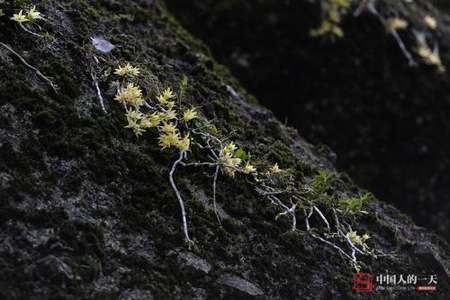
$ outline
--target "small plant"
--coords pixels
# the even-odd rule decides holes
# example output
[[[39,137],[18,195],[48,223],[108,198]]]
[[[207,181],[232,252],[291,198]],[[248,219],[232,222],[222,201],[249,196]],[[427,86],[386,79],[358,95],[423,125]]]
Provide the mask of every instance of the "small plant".
[[[29,9],[24,11],[22,8],[19,12],[13,15],[10,19],[14,21],[25,31],[37,37],[41,37],[42,36],[34,32],[25,25],[29,23],[31,24],[42,18],[41,12],[37,11],[35,5],[33,7]],[[56,94],[58,91],[57,86],[53,83],[51,79],[43,74],[40,70],[28,63],[22,55],[21,55],[15,50],[10,46],[0,41],[0,46],[4,48],[8,51],[14,55],[28,68],[35,72],[37,76],[48,83]],[[0,17],[4,15],[2,9],[0,9]],[[0,5],[4,2],[0,1]]]
[[[331,203],[334,201],[334,197],[329,193],[336,179],[336,173],[323,170],[320,170],[318,174],[314,178],[310,184],[310,188],[308,191],[312,196],[320,202],[325,203]]]
[[[440,57],[438,43],[434,40],[434,46],[431,48],[426,38],[434,35],[429,33],[433,33],[437,28],[438,24],[436,20],[433,16],[429,15],[424,16],[422,22],[422,26],[414,26],[422,28],[412,28],[406,19],[398,16],[404,9],[403,5],[397,12],[393,3],[388,5],[392,7],[384,13],[380,12],[377,8],[380,1],[364,0],[360,1],[352,0],[320,0],[322,19],[321,24],[316,28],[310,31],[311,37],[323,37],[340,38],[344,36],[344,32],[341,27],[342,20],[353,10],[352,6],[356,7],[353,12],[353,16],[358,17],[363,12],[367,12],[375,16],[386,29],[394,38],[398,46],[407,60],[409,65],[413,67],[418,66],[413,51],[423,63],[432,66],[436,67],[438,72],[445,72],[445,67]],[[399,34],[399,31],[405,31],[410,28],[409,33],[412,34],[416,41],[416,45],[408,47]]]
[[[445,67],[442,62],[437,44],[434,46],[433,50],[429,47],[424,33],[416,33],[416,39],[417,43],[416,52],[423,62],[428,65],[435,66],[439,72],[445,72]]]
[[[15,13],[11,19],[19,23],[33,22],[37,20],[42,18],[41,14],[40,12],[36,10],[36,6],[33,6],[32,8],[28,10],[24,13],[24,9],[20,10],[16,15]]]
[[[348,12],[352,3],[352,0],[321,0],[322,21],[318,28],[311,30],[310,34],[314,37],[322,36],[335,37],[340,38],[344,36],[344,32],[340,26],[343,18]]]
[[[130,76],[131,78],[139,76],[140,72],[140,69],[131,65],[128,62],[126,65],[120,66],[115,70],[114,74],[119,76],[121,77],[125,77]]]
[[[326,193],[327,189],[329,189],[334,182],[336,178],[336,174],[333,172],[329,172],[324,170],[320,170],[317,175],[312,182],[311,185],[314,191],[320,194]]]
[[[216,198],[216,189],[220,174],[232,178],[242,175],[258,195],[267,200],[269,204],[280,212],[274,218],[290,217],[292,231],[297,231],[297,219],[302,211],[306,229],[315,238],[332,246],[351,261],[352,266],[357,267],[358,263],[355,253],[368,254],[367,248],[349,238],[356,239],[344,225],[345,221],[339,221],[339,216],[343,217],[347,215],[335,199],[332,188],[337,176],[334,172],[319,171],[318,175],[306,187],[298,182],[290,169],[281,168],[278,163],[271,163],[267,161],[258,161],[255,165],[250,154],[226,137],[221,136],[217,129],[198,109],[187,104],[181,96],[185,94],[189,84],[185,76],[180,81],[178,94],[168,86],[154,98],[147,96],[139,85],[140,70],[128,64],[117,67],[114,73],[118,78],[115,100],[124,107],[127,123],[125,127],[131,129],[138,139],[149,130],[153,130],[157,135],[157,142],[162,151],[171,151],[177,154],[177,159],[173,162],[169,175],[169,181],[180,206],[184,237],[189,246],[193,244],[189,232],[185,203],[175,181],[174,175],[178,167],[201,167],[210,169],[212,177],[212,204],[218,223],[221,224],[221,219],[218,213]],[[309,220],[315,215],[326,227],[316,226],[314,231]],[[352,206],[353,200],[347,198],[351,211],[356,215],[359,211],[356,206]],[[346,242],[352,254],[347,254],[338,243]],[[333,223],[326,218],[331,212],[336,230],[332,230]],[[322,210],[324,205],[329,210],[327,214]]]
[[[348,237],[351,241],[353,243],[358,246],[360,246],[365,250],[369,249],[369,248],[366,243],[370,238],[370,237],[371,236],[366,233],[361,236],[357,232],[350,229],[350,230],[347,234],[347,239]]]
[[[41,35],[33,31],[32,26],[36,21],[43,19],[42,14],[38,11],[36,10],[36,6],[34,6],[29,9],[24,11],[23,9],[22,9],[11,17],[11,20],[15,21],[24,31],[38,37],[42,37]]]
[[[386,24],[387,28],[391,31],[395,31],[402,30],[406,29],[408,26],[408,22],[405,20],[401,18],[395,17],[391,17],[386,20]]]
[[[253,188],[257,195],[266,200],[268,204],[276,210],[275,220],[286,217],[291,221],[291,231],[298,231],[297,218],[303,218],[306,231],[313,237],[335,248],[342,256],[350,261],[353,267],[358,268],[356,253],[364,255],[371,254],[365,240],[368,235],[358,236],[345,221],[347,214],[335,199],[332,187],[338,174],[321,170],[308,185],[304,185],[287,166],[281,166],[276,162],[261,160],[253,160],[251,154],[246,151],[221,133],[212,122],[205,117],[199,109],[185,102],[184,97],[188,88],[188,79],[185,75],[180,80],[177,92],[167,87],[153,97],[147,94],[140,84],[141,73],[139,68],[127,63],[118,66],[115,70],[117,92],[114,98],[116,102],[122,105],[127,123],[124,127],[130,129],[137,138],[142,138],[150,130],[157,134],[157,144],[162,151],[169,151],[176,154],[168,175],[170,185],[179,203],[183,233],[189,248],[193,243],[189,235],[188,218],[183,197],[175,181],[175,174],[179,167],[198,167],[211,169],[212,179],[212,202],[217,221],[221,225],[221,219],[218,213],[216,197],[217,185],[221,175],[231,178],[245,177],[247,183]],[[34,7],[28,10],[21,10],[11,18],[28,32],[33,33],[23,24],[30,24],[42,18],[40,13]],[[0,45],[16,55],[28,67],[34,70],[36,74],[48,82],[56,92],[56,88],[50,80],[23,59],[20,55],[1,41]],[[95,76],[91,72],[100,100],[102,110],[106,113],[98,82]],[[361,211],[355,208],[350,208],[354,215]],[[320,224],[313,224],[312,217],[319,220]],[[332,0],[336,4],[341,3],[337,0]]]
[[[429,15],[426,15],[423,20],[425,26],[433,30],[437,29],[438,25],[436,19],[433,17]]]
[[[439,72],[445,72],[445,67],[442,62],[439,53],[439,49],[436,40],[433,51],[429,47],[425,37],[426,36],[425,31],[431,30],[434,31],[437,27],[437,22],[431,15],[426,15],[423,20],[424,29],[414,28],[412,32],[416,41],[415,52],[424,63],[430,65],[435,66]],[[389,17],[387,18],[380,13],[377,9],[374,2],[369,1],[361,5],[358,9],[359,11],[366,10],[378,18],[382,24],[386,27],[387,31],[393,36],[403,54],[408,61],[410,66],[417,66],[418,64],[398,33],[399,30],[405,30],[409,26],[407,21],[399,17]]]
[[[350,214],[352,215],[357,214],[362,212],[362,208],[364,203],[368,201],[372,196],[370,193],[365,193],[365,194],[359,197],[352,197],[347,199],[343,199],[339,200],[339,205],[342,210],[344,214]]]

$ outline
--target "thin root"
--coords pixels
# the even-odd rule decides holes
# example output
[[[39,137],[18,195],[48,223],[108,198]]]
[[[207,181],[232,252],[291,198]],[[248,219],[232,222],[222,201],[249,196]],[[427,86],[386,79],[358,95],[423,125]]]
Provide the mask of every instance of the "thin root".
[[[51,87],[56,94],[57,92],[57,88],[55,84],[46,76],[39,71],[39,70],[28,63],[22,56],[9,46],[5,44],[2,42],[0,42],[1,47],[2,46],[12,53],[26,66],[35,72],[38,77],[39,77],[48,83]]]

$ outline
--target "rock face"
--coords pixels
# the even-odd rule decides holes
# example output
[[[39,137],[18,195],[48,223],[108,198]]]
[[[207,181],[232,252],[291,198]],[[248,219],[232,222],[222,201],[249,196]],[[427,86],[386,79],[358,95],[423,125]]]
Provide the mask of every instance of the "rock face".
[[[314,143],[330,145],[337,154],[337,166],[351,175],[360,184],[388,203],[392,203],[412,216],[417,223],[435,230],[449,240],[450,189],[449,162],[450,142],[445,138],[450,132],[450,125],[447,113],[450,109],[449,89],[450,73],[439,74],[424,64],[412,69],[392,36],[371,13],[363,13],[358,18],[349,14],[343,21],[344,38],[332,40],[310,37],[310,30],[320,23],[320,1],[280,1],[272,0],[250,1],[241,0],[229,1],[200,0],[196,1],[167,0],[169,8],[189,30],[209,45],[215,57],[228,66],[241,82],[281,119],[296,127],[305,138]],[[424,32],[437,45],[445,65],[450,66],[448,1],[433,1],[443,9],[435,9],[428,1],[406,1],[376,0],[378,12],[388,17],[396,16],[410,23],[407,29],[398,32],[416,60],[415,32]],[[423,29],[423,18],[428,15],[437,20],[437,30]]]
[[[282,219],[274,220],[277,212],[255,194],[244,179],[220,179],[217,199],[223,213],[223,227],[218,226],[215,214],[204,202],[212,187],[203,174],[180,168],[176,177],[186,198],[190,234],[196,241],[191,251],[183,242],[178,204],[169,183],[168,173],[176,155],[160,151],[152,135],[137,139],[126,129],[122,108],[113,101],[115,92],[110,86],[109,75],[118,62],[130,61],[139,66],[146,81],[156,89],[177,83],[185,75],[189,77],[188,99],[216,122],[216,126],[256,156],[262,156],[294,169],[303,178],[310,178],[322,169],[332,170],[332,164],[294,131],[280,123],[271,112],[259,105],[224,68],[215,63],[204,46],[184,31],[166,11],[162,2],[152,6],[148,1],[77,0],[71,1],[43,0],[37,6],[46,17],[35,30],[49,33],[40,38],[34,37],[6,17],[0,17],[0,40],[58,86],[56,93],[48,83],[7,48],[0,46],[0,299],[259,299],[359,299],[360,295],[351,291],[353,269],[335,250],[303,231],[289,232],[289,224]],[[376,258],[364,257],[361,262],[363,270],[371,273],[437,274],[439,282],[435,298],[445,299],[449,292],[450,260],[449,246],[438,237],[415,225],[391,206],[372,200],[364,207],[368,213],[355,220],[353,227],[371,233],[370,246],[387,255]],[[376,291],[372,299],[420,299],[423,293],[398,291]],[[359,190],[346,175],[340,174],[340,192],[351,194]],[[104,38],[103,44],[116,46],[106,53],[91,43],[94,36]],[[21,7],[4,3],[3,13],[10,15]],[[102,92],[106,114],[101,108],[98,91]]]
[[[262,290],[250,282],[239,277],[234,275],[227,274],[223,274],[218,278],[217,282],[222,285],[226,286],[234,290],[234,292],[238,292],[243,295],[237,294],[236,297],[252,297],[263,296],[264,294]]]

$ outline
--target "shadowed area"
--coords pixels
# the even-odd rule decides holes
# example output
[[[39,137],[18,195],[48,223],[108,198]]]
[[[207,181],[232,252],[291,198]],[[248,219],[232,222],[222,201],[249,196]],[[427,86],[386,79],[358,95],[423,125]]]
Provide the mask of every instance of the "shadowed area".
[[[226,1],[192,1],[168,0],[168,6],[187,28],[206,42],[218,60],[228,66],[247,88],[252,92],[281,119],[296,127],[302,135],[315,144],[327,144],[337,155],[337,167],[351,174],[356,181],[386,201],[394,204],[413,217],[418,224],[434,229],[449,239],[450,189],[450,143],[447,137],[450,132],[448,113],[450,109],[450,90],[448,73],[438,74],[434,69],[423,64],[416,68],[408,67],[407,61],[392,37],[375,17],[366,13],[357,18],[349,16],[343,22],[344,38],[334,40],[309,37],[310,30],[319,24],[320,6],[309,1],[277,1],[271,0],[249,1],[234,0]],[[389,6],[392,1],[377,1],[378,7],[389,15],[405,18],[412,26],[420,22],[425,15],[434,16],[439,24],[438,30],[427,34],[437,40],[444,62],[449,62],[449,20],[446,12],[436,10],[426,1],[404,4],[405,10],[394,9]],[[409,48],[414,49],[413,30],[400,32],[401,37]],[[442,7],[448,6],[444,0],[439,2]],[[320,147],[326,153],[330,151],[327,147]]]

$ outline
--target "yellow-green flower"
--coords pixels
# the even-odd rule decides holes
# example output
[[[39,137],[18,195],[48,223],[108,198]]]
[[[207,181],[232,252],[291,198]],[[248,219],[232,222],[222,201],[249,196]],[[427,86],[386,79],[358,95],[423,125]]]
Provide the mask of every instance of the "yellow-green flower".
[[[162,94],[157,97],[158,102],[162,105],[164,106],[169,105],[167,104],[169,100],[175,97],[175,96],[171,88],[169,87],[165,89]]]
[[[333,22],[332,22],[328,20],[324,20],[319,27],[319,28],[311,30],[311,35],[314,37],[328,35],[334,35],[338,37],[343,37],[344,34],[341,28]]]
[[[131,109],[126,113],[127,120],[128,122],[132,121],[137,122],[137,121],[142,119],[143,118],[143,114],[137,110]]]
[[[23,10],[20,10],[18,14],[14,14],[12,18],[11,19],[19,23],[24,23],[30,21],[27,17],[27,15],[23,14]]]
[[[144,104],[144,100],[142,94],[142,90],[137,86],[133,83],[129,83],[125,88],[121,88],[118,92],[115,98],[115,100],[121,103],[126,103],[132,105],[136,107],[142,106]]]
[[[138,137],[142,135],[145,131],[145,128],[142,127],[141,124],[136,124],[138,123],[134,124],[132,124],[134,125],[128,128],[131,128],[133,130],[134,134]]]
[[[29,21],[33,21],[41,18],[41,14],[40,12],[36,10],[36,6],[34,6],[29,10],[28,9],[27,14],[26,16]]]
[[[165,134],[176,134],[178,133],[178,129],[176,127],[173,123],[165,123],[160,127],[160,131],[164,133]]]
[[[192,109],[188,109],[183,112],[183,121],[186,123],[196,118],[197,118],[198,114],[195,108],[190,108]]]
[[[407,28],[408,27],[408,23],[406,20],[396,17],[392,17],[394,18],[389,18],[387,21],[387,25],[389,29],[394,30],[402,30]]]
[[[237,150],[237,146],[232,142],[229,143],[224,147],[223,152],[226,154],[235,154],[233,153]]]
[[[362,236],[362,239],[364,242],[370,239],[370,235],[366,233]]]
[[[178,141],[178,145],[177,145],[179,150],[184,151],[188,151],[190,148],[190,139],[188,134]]]
[[[136,136],[140,136],[144,131],[145,133],[145,127],[143,123],[142,122],[144,115],[140,112],[136,110],[130,109],[127,113],[126,115],[128,123],[126,127],[124,128],[128,128],[132,129]]]
[[[347,234],[347,236],[354,244],[359,245],[364,247],[368,247],[367,246],[365,242],[369,239],[370,239],[370,235],[366,233],[363,235],[362,236],[357,233],[357,231],[350,230]]]
[[[173,101],[167,101],[163,104],[162,105],[163,107],[169,110],[172,110],[175,106],[175,102]]]
[[[165,112],[161,113],[162,118],[167,121],[176,119],[177,117],[176,112],[173,110],[168,110]]]
[[[243,168],[242,171],[245,174],[255,174],[256,172],[256,168],[248,162],[247,162]]]
[[[445,69],[438,51],[436,50],[432,51],[425,42],[422,42],[417,49],[417,53],[422,59],[425,63],[429,65],[433,65],[437,67],[439,71],[443,72],[446,70]]]
[[[228,151],[223,151],[220,153],[218,162],[222,167],[223,172],[227,175],[231,177],[234,177],[237,169],[241,163],[243,161],[239,158],[234,157],[232,153],[227,150]]]
[[[161,123],[160,115],[158,113],[154,112],[155,113],[148,113],[141,121],[147,128],[156,127]]]
[[[134,67],[128,63],[123,66],[118,66],[120,67],[116,68],[114,74],[118,75],[119,76],[133,76],[135,77],[139,75],[140,73],[140,69],[136,67]]]
[[[437,22],[435,18],[429,15],[428,15],[426,16],[425,16],[423,20],[425,25],[429,28],[434,30],[435,29],[437,28]]]
[[[269,170],[269,174],[272,175],[278,174],[278,173],[282,172],[282,169],[279,168],[278,163],[275,163]]]
[[[178,133],[163,133],[159,136],[158,140],[160,141],[158,143],[160,147],[164,150],[171,147],[178,147],[179,145],[180,138]]]

